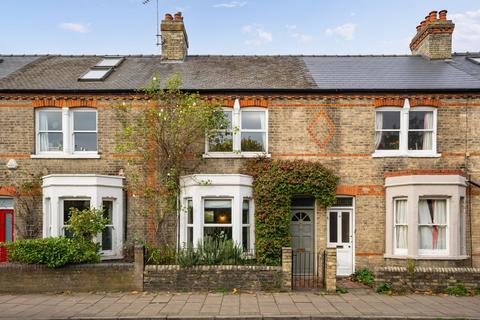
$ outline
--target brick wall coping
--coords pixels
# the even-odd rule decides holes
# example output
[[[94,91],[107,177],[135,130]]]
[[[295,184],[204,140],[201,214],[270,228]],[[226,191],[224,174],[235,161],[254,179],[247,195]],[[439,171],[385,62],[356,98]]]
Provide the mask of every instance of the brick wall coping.
[[[480,273],[480,268],[458,267],[415,267],[415,272],[420,273]],[[383,267],[376,267],[374,272],[407,272],[407,268],[398,266],[387,266]]]
[[[33,264],[9,263],[0,263],[0,272],[12,270],[10,271],[34,271],[38,270],[67,271],[75,270],[98,269],[106,269],[125,270],[129,270],[134,268],[133,263],[107,263],[87,264],[83,264],[69,265],[59,268],[49,268],[45,265]]]
[[[251,266],[239,265],[204,265],[194,266],[187,268],[182,268],[178,265],[146,265],[145,268],[146,271],[157,271],[180,270],[200,270],[205,271],[228,270],[236,270],[245,271],[249,270],[254,271],[281,271],[283,267],[279,266],[261,266],[255,265]]]

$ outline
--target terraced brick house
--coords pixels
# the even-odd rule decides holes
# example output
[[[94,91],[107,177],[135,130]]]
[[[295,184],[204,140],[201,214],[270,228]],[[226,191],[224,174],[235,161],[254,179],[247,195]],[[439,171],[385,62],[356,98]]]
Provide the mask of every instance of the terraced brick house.
[[[146,239],[151,232],[145,217],[134,213],[139,204],[124,188],[130,176],[124,174],[128,159],[116,152],[116,134],[121,128],[115,117],[114,103],[131,100],[138,88],[144,87],[155,73],[166,79],[175,73],[182,74],[183,90],[198,92],[204,97],[223,101],[226,115],[238,130],[230,132],[231,148],[220,151],[214,143],[205,142],[204,163],[194,174],[182,178],[181,204],[191,209],[192,215],[182,214],[163,231],[169,242],[178,246],[199,241],[206,235],[219,230],[248,249],[255,249],[255,200],[252,196],[252,177],[240,174],[240,169],[246,158],[266,155],[274,159],[302,159],[321,162],[340,177],[336,205],[324,209],[307,195],[292,199],[291,235],[293,249],[319,253],[328,247],[337,247],[337,274],[348,275],[358,268],[388,265],[404,265],[407,258],[415,259],[419,265],[442,266],[480,266],[480,189],[475,181],[480,181],[480,53],[452,53],[451,45],[454,23],[446,18],[446,11],[434,11],[419,25],[410,45],[412,55],[319,56],[188,56],[188,39],[182,15],[167,15],[161,25],[163,42],[161,55],[142,56],[28,55],[1,55],[0,63],[0,241],[24,237],[26,230],[37,230],[36,236],[58,236],[63,234],[68,208],[101,207],[108,209],[110,223],[100,239],[104,259],[123,258],[123,246],[137,237]],[[18,182],[38,175],[42,177],[41,198],[27,216],[18,214],[21,205],[16,197]],[[243,139],[254,139],[262,150],[242,146]],[[197,181],[210,180],[208,186]],[[218,219],[220,212],[228,219]]]

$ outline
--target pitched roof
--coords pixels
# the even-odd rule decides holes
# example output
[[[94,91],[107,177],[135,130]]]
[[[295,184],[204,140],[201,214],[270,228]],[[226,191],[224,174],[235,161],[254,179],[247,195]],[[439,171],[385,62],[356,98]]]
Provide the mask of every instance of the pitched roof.
[[[382,90],[386,91],[463,90],[480,90],[480,66],[467,59],[468,54],[455,54],[451,61],[431,61],[419,56],[404,55],[400,56],[220,56],[188,56],[183,63],[162,63],[159,55],[141,56],[126,56],[124,62],[115,69],[113,73],[103,81],[78,81],[78,78],[101,60],[103,56],[71,56],[47,55],[32,57],[10,56],[0,56],[4,61],[0,66],[0,92],[43,91],[81,92],[86,91],[130,91],[145,87],[153,75],[165,80],[177,73],[181,75],[183,83],[182,87],[189,90],[234,91],[238,90],[249,91],[261,90],[266,91],[298,90],[327,91],[371,91]],[[5,61],[19,59],[16,68],[5,68]]]
[[[0,55],[0,79],[6,77],[12,73],[18,70],[39,58],[37,57],[39,56],[29,56],[25,55],[17,56],[4,56]]]

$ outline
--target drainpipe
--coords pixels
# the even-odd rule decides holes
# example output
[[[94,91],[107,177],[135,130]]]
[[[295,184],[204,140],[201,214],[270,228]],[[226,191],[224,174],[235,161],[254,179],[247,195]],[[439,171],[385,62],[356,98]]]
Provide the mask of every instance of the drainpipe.
[[[471,201],[472,195],[472,189],[473,188],[469,187],[468,194],[468,201],[469,221],[469,225],[470,243],[470,247],[471,267],[473,267],[473,247],[472,226],[472,199]],[[471,179],[471,175],[468,175],[468,179],[467,182],[472,185],[478,188],[480,188],[480,184],[477,183],[472,180]]]

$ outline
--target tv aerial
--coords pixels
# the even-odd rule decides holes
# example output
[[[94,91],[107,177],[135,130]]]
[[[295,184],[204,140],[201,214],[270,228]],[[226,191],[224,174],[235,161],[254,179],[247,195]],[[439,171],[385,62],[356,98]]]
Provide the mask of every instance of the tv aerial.
[[[159,1],[157,0],[155,0],[156,4],[156,27],[157,31],[156,36],[156,45],[159,46],[161,45],[161,36],[160,32],[159,15]],[[152,1],[153,0],[143,0],[141,4],[146,5]]]

